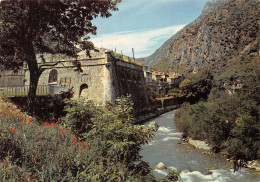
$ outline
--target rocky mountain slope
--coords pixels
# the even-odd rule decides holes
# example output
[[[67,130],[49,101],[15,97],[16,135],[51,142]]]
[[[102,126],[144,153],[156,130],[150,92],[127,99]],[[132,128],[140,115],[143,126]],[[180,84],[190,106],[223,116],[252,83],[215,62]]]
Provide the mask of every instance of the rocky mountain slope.
[[[168,40],[152,55],[146,58],[145,61],[146,65],[154,67],[163,71],[167,69],[188,72],[200,70],[205,67],[220,69],[229,64],[230,60],[243,60],[248,57],[255,59],[259,59],[260,35],[260,0],[210,0],[205,6],[200,16],[193,22],[188,25]]]

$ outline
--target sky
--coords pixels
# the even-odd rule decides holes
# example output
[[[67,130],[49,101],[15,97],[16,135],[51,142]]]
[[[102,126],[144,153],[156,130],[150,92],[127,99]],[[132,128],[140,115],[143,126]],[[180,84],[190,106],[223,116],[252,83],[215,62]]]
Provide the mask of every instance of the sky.
[[[128,56],[132,56],[132,48],[134,48],[135,58],[139,58],[149,56],[167,40],[189,23],[196,19],[201,13],[204,6],[208,0],[123,0],[118,5],[119,10],[115,12],[112,12],[112,16],[108,18],[98,18],[93,20],[93,24],[97,26],[97,35],[90,35],[91,39],[90,40],[94,43],[95,47],[99,47],[110,49],[123,54]]]

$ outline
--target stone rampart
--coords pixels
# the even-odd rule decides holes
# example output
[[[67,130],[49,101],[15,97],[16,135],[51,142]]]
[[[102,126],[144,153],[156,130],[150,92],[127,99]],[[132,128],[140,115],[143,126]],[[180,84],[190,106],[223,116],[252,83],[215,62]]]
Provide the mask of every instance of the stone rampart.
[[[91,58],[87,57],[85,53],[80,53],[79,59],[68,58],[60,56],[56,57],[50,55],[44,56],[44,61],[38,55],[38,62],[39,66],[45,64],[49,64],[49,65],[57,63],[55,66],[45,67],[47,68],[40,77],[38,85],[47,85],[64,86],[73,91],[74,93],[73,99],[84,98],[95,101],[98,104],[104,105],[107,102],[115,104],[115,99],[123,95],[130,94],[135,104],[135,108],[139,111],[148,104],[148,99],[146,91],[145,81],[142,67],[129,62],[124,62],[113,57],[111,53],[104,50],[97,51],[96,49]],[[29,72],[27,69],[25,75],[26,80],[25,84],[29,86]],[[62,61],[58,60],[60,58],[65,58]]]
[[[0,88],[10,86],[23,86],[24,84],[25,75],[23,70],[21,70],[17,73],[12,72],[14,71],[4,71],[0,72]]]

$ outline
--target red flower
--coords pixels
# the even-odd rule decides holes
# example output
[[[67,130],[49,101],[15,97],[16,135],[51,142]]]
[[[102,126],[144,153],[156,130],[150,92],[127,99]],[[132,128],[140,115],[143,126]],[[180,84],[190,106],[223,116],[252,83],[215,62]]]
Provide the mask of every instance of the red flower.
[[[78,134],[78,132],[75,133]]]
[[[75,146],[77,143],[76,139],[74,142]]]
[[[86,148],[86,145],[81,146],[84,148]]]
[[[69,127],[66,129],[69,130]]]
[[[43,134],[43,131],[41,131],[40,134]]]
[[[62,137],[63,136],[59,136],[60,140]]]
[[[61,128],[64,129],[66,127],[64,126]]]
[[[26,123],[31,124],[31,122],[29,121]]]
[[[75,135],[73,138],[74,139],[76,139]]]
[[[89,147],[85,148],[88,150],[91,148]]]
[[[10,133],[14,133],[14,130],[17,128],[13,127],[15,128],[12,128],[12,132]]]
[[[83,136],[85,133],[82,133]]]
[[[47,121],[43,124],[45,126],[49,123]]]
[[[54,124],[54,122],[50,124],[53,126]]]
[[[84,143],[84,141],[82,141],[81,144],[82,146]]]
[[[52,118],[52,120],[55,120],[55,118]]]
[[[54,127],[57,128],[57,126]]]
[[[18,116],[21,118],[24,116],[22,115]]]
[[[68,133],[68,130],[65,132]]]
[[[73,141],[71,138],[69,142],[72,143]]]

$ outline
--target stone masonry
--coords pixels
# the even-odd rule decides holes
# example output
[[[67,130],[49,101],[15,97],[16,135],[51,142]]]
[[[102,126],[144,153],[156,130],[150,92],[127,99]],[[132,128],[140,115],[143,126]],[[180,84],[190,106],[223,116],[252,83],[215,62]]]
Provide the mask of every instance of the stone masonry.
[[[40,77],[38,85],[51,85],[57,88],[64,88],[71,89],[74,93],[73,99],[84,98],[95,101],[96,104],[103,105],[107,103],[107,102],[115,104],[115,99],[123,95],[131,94],[131,97],[135,104],[135,108],[139,111],[143,108],[148,105],[148,96],[147,96],[145,80],[142,67],[131,62],[116,59],[111,52],[104,49],[96,49],[91,52],[91,58],[86,56],[86,53],[82,51],[78,55],[77,60],[72,58],[65,57],[61,55],[45,55],[42,57],[38,56],[37,59],[39,66],[43,64],[53,64],[59,62],[58,64],[47,68]],[[25,72],[25,85],[29,85],[29,71],[28,68]]]

